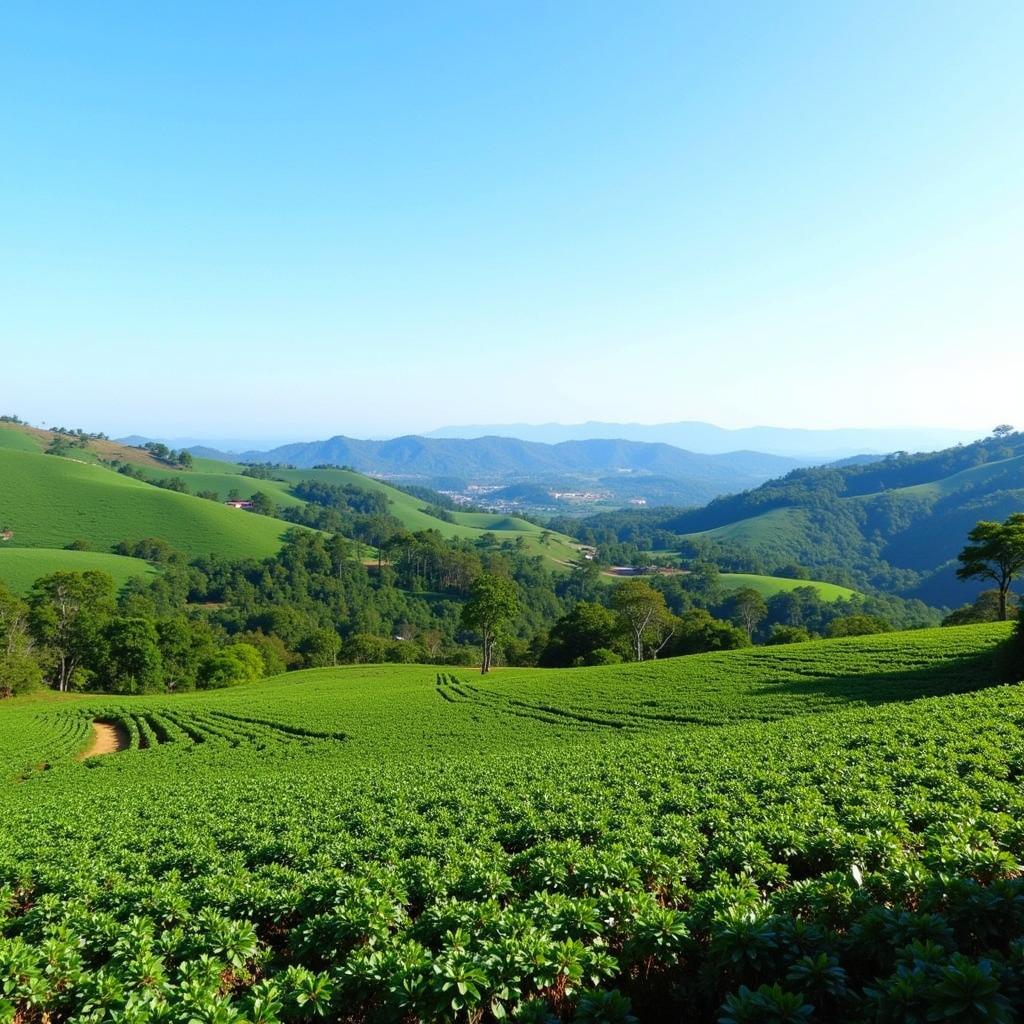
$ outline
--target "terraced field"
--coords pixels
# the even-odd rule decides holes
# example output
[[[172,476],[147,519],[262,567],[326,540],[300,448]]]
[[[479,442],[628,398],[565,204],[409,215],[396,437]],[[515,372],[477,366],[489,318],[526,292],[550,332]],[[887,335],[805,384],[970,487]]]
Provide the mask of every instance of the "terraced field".
[[[80,1020],[100,1017],[210,1021],[370,1021],[615,1020],[904,1020],[908,998],[933,1020],[959,1020],[963,985],[1010,1021],[1023,1006],[1017,941],[1024,940],[1024,793],[1024,692],[992,684],[1006,626],[926,631],[569,671],[505,670],[486,677],[428,666],[361,666],[309,671],[237,689],[173,697],[16,699],[0,709],[0,1008],[23,1021],[35,1014]],[[96,720],[122,723],[130,749],[78,762]]]

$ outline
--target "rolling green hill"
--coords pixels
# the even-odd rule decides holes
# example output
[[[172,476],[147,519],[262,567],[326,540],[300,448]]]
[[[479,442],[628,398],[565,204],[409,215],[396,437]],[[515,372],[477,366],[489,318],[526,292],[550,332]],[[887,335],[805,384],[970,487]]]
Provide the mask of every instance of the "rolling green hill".
[[[763,575],[734,573],[724,573],[720,576],[723,589],[732,590],[748,587],[755,590],[766,598],[781,592],[789,592],[801,587],[811,587],[818,591],[823,600],[830,601],[853,598],[858,594],[855,590],[835,584],[824,582]]]
[[[39,548],[10,548],[7,544],[0,546],[0,581],[16,593],[25,594],[37,578],[57,571],[76,572],[95,570],[106,572],[113,578],[118,589],[132,577],[153,577],[157,570],[144,560],[102,552]]]
[[[4,423],[0,423],[0,449],[30,452],[42,452],[44,445],[37,432],[32,432],[19,425]]]
[[[409,531],[435,530],[445,537],[475,541],[485,533],[493,533],[498,541],[516,541],[519,536],[523,538],[528,552],[542,556],[558,564],[578,558],[578,548],[570,539],[560,534],[551,534],[546,545],[541,540],[543,527],[507,515],[453,511],[450,515],[454,522],[446,522],[424,511],[424,501],[376,479],[351,471],[337,468],[274,471],[292,484],[304,480],[313,480],[340,485],[349,485],[382,493],[388,501],[388,511]]]
[[[276,551],[290,523],[242,512],[194,496],[200,492],[215,493],[222,502],[235,490],[244,498],[260,490],[277,506],[296,507],[305,504],[290,492],[301,480],[316,480],[383,493],[390,513],[409,531],[435,530],[445,537],[474,541],[491,532],[499,543],[524,540],[527,552],[545,557],[560,571],[579,554],[571,539],[553,533],[542,543],[543,528],[511,516],[453,511],[449,523],[424,511],[426,502],[375,479],[342,469],[273,471],[276,479],[258,479],[243,475],[244,465],[197,457],[191,469],[166,466],[144,451],[105,441],[91,441],[67,458],[42,454],[54,434],[20,425],[0,424],[0,477],[6,485],[0,495],[0,525],[15,531],[9,547],[58,549],[76,539],[86,539],[98,550],[108,549],[120,540],[159,536],[191,556],[216,552],[228,557],[263,557]],[[178,493],[124,476],[98,464],[100,459],[130,462],[149,480],[181,479],[191,494]]]
[[[912,632],[588,669],[502,671],[487,677],[428,666],[362,666],[312,670],[234,689],[164,697],[18,698],[0,703],[0,887],[6,897],[0,928],[8,1016],[85,1017],[100,991],[109,1016],[131,1016],[140,1005],[166,1020],[267,1020],[266,999],[276,1020],[547,1020],[656,1022],[905,1020],[907,986],[933,1019],[958,1020],[962,987],[998,1008],[1019,997],[1024,798],[1019,782],[1024,744],[1024,688],[991,685],[1007,625]],[[89,757],[97,722],[121,727],[122,752]]]
[[[155,487],[99,466],[64,458],[5,448],[0,450],[0,525],[13,530],[12,548],[60,548],[77,539],[87,540],[98,550],[107,550],[120,541],[158,536],[190,556],[216,552],[228,558],[263,557],[278,551],[288,524],[281,521],[240,512],[217,503]]]
[[[299,505],[304,504],[290,492],[290,488],[302,481],[315,481],[342,486],[346,485],[383,494],[388,503],[388,512],[411,532],[435,530],[444,537],[475,541],[485,533],[493,533],[498,541],[514,541],[522,535],[530,553],[541,555],[559,564],[578,557],[578,550],[571,540],[559,534],[551,534],[547,544],[541,542],[542,527],[508,515],[454,511],[450,513],[453,522],[447,522],[425,511],[426,502],[380,480],[340,468],[273,470],[273,476],[281,479],[264,480],[243,476],[243,465],[207,459],[196,459],[193,470],[147,469],[146,475],[152,477],[178,477],[185,481],[193,492],[213,490],[224,500],[233,489],[246,497],[260,490],[278,505]]]

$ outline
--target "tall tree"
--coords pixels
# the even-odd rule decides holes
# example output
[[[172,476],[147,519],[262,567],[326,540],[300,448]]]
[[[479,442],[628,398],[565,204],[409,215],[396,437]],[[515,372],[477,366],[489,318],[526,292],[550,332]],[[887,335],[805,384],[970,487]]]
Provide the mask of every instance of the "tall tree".
[[[103,630],[106,643],[106,658],[103,666],[107,684],[117,693],[133,694],[159,692],[163,685],[163,668],[156,627],[151,621],[141,618],[120,616],[111,620]]]
[[[515,585],[508,577],[486,573],[477,578],[472,587],[470,599],[462,610],[462,624],[481,635],[482,651],[482,661],[481,674],[490,671],[494,644],[507,624],[518,613],[519,603]]]
[[[54,660],[53,675],[56,688],[63,692],[68,690],[78,670],[87,666],[88,661],[102,648],[102,629],[114,612],[114,581],[107,573],[92,570],[81,573],[56,572],[36,580],[29,595],[30,626],[34,639],[50,651]]]
[[[746,631],[748,639],[752,639],[754,631],[760,623],[768,615],[768,606],[763,596],[756,590],[750,587],[744,587],[734,593],[729,599],[729,613],[731,618]]]
[[[670,619],[664,596],[643,580],[635,579],[618,584],[612,595],[612,605],[618,614],[623,628],[629,635],[636,661],[642,661],[644,657],[645,643],[653,634],[657,634],[657,649],[652,653],[656,654],[671,637],[673,631],[660,628]]]
[[[0,583],[0,697],[21,693],[36,688],[41,684],[42,676],[40,667],[33,655],[31,638],[28,629],[28,605]]]
[[[1011,582],[1024,571],[1024,513],[1018,512],[1010,515],[1004,523],[981,521],[968,533],[969,544],[957,556],[961,564],[956,576],[961,580],[974,579],[989,579],[996,583],[998,594],[1000,621],[1007,618],[1007,597]]]

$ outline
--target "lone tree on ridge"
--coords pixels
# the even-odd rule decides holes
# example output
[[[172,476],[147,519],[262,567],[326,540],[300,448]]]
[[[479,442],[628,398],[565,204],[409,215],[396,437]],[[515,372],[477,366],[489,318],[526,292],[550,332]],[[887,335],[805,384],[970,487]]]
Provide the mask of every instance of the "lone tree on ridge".
[[[957,572],[957,577],[962,580],[975,578],[993,580],[998,588],[999,618],[1004,621],[1007,616],[1007,596],[1011,582],[1024,571],[1024,512],[1017,512],[1010,515],[1004,523],[981,521],[968,533],[969,544],[960,552],[958,559],[962,563]]]

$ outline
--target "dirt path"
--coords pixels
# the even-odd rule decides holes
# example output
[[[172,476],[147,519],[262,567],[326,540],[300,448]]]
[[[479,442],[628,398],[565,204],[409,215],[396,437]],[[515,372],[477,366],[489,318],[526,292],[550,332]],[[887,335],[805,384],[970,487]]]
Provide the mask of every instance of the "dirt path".
[[[130,743],[129,736],[126,730],[120,723],[98,720],[93,723],[94,736],[92,744],[82,756],[84,759],[106,754],[122,751],[128,749]]]

